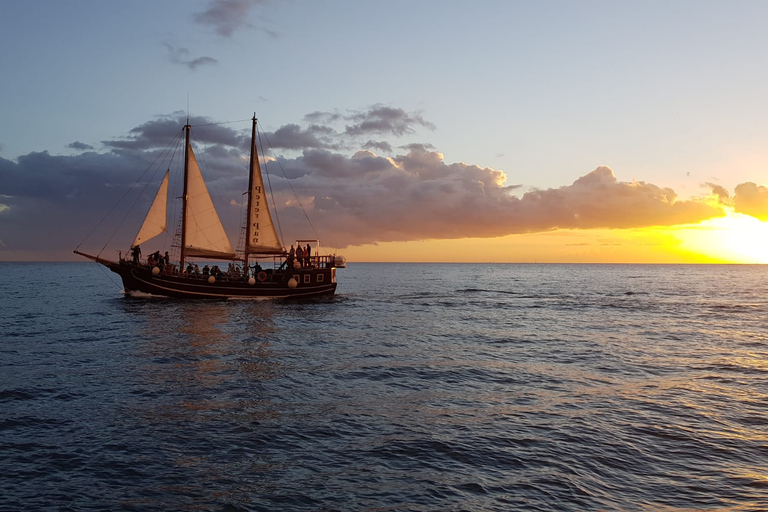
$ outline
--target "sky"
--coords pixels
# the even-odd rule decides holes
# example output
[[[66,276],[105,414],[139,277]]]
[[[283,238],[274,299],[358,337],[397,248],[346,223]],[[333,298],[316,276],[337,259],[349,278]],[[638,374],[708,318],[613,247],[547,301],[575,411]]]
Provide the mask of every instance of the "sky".
[[[233,243],[239,236],[251,115],[255,113],[272,152],[265,157],[286,246],[296,238],[319,238],[323,246],[354,261],[653,263],[768,263],[768,104],[765,100],[768,3],[761,1],[490,1],[219,0],[109,1],[10,0],[0,3],[0,120],[0,260],[73,260],[75,247],[126,251],[134,235],[101,241],[102,222],[138,180],[150,190],[163,177],[145,172],[189,118],[218,209]],[[134,206],[148,210],[152,194],[143,189]]]

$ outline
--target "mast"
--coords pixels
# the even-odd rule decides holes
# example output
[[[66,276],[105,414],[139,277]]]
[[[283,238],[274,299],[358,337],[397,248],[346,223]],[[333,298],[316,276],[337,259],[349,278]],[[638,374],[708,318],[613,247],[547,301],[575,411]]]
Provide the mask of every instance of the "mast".
[[[256,131],[257,119],[254,112],[252,120],[252,135],[250,151],[249,172],[248,196],[246,228],[246,241],[244,249],[244,262],[247,269],[248,265],[249,253],[248,251],[249,243],[248,237],[251,229],[250,223],[252,222],[250,213],[252,209],[253,172],[256,155]]]
[[[244,251],[246,258],[251,254],[264,255],[284,255],[285,251],[276,231],[270,212],[264,181],[261,171],[259,160],[257,144],[257,120],[254,113],[253,122],[250,161],[248,199],[248,207],[246,227],[246,245]]]
[[[182,220],[180,256],[180,266],[179,271],[181,274],[184,270],[185,258],[186,236],[187,213],[188,191],[189,158],[190,132],[190,127],[191,129],[187,118],[187,123],[184,127],[185,133],[185,146],[183,192],[182,199],[183,199],[182,216]]]

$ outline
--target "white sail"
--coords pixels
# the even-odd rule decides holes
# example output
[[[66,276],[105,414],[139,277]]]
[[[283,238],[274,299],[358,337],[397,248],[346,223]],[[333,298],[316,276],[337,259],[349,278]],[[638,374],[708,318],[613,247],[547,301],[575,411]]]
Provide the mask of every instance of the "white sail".
[[[167,171],[148,213],[136,237],[131,246],[132,248],[153,238],[166,230],[167,208],[167,201],[169,177],[169,171]]]
[[[204,181],[194,154],[190,145],[188,149],[187,217],[185,239],[185,256],[193,256],[213,258],[232,259],[236,256],[216,211]]]
[[[255,144],[253,140],[251,149],[252,155],[251,160],[252,164],[250,181],[251,187],[249,191],[250,197],[250,208],[248,212],[246,245],[245,252],[249,254],[282,254],[284,250],[281,244],[271,217]]]

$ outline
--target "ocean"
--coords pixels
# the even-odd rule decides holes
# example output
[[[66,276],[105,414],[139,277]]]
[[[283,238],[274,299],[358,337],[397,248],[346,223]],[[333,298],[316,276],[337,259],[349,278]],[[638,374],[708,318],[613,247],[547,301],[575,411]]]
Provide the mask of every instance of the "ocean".
[[[351,264],[338,272],[337,295],[310,301],[246,301],[200,302],[123,296],[117,277],[93,263],[0,263],[0,511],[160,510],[253,511],[549,511],[768,510],[768,266],[688,265]]]

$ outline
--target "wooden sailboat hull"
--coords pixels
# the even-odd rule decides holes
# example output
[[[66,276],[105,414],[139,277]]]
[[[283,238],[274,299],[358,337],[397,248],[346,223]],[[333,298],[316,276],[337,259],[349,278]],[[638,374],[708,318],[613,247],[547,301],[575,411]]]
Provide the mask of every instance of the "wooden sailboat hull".
[[[254,285],[245,280],[237,280],[217,279],[211,284],[206,277],[195,278],[162,274],[153,274],[152,269],[144,265],[137,265],[127,261],[116,262],[77,252],[102,264],[121,277],[126,294],[137,292],[154,295],[188,299],[227,299],[280,298],[308,298],[334,294],[337,286],[335,279],[335,268],[310,268],[274,273],[263,281],[256,280]],[[293,288],[288,285],[291,278],[297,282]]]

